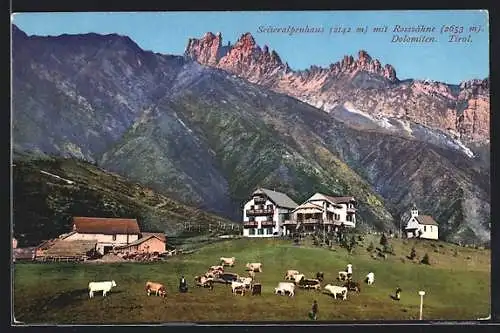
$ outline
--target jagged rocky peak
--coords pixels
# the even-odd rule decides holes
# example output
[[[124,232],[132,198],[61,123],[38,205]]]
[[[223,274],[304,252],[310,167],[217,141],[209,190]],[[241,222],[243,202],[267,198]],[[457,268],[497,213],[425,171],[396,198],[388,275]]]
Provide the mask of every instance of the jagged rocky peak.
[[[256,43],[254,38],[251,33],[247,32],[247,33],[242,34],[235,45],[235,46],[252,47],[256,46]]]
[[[188,40],[188,44],[184,53],[185,56],[189,58],[197,61],[203,64],[215,66],[218,62],[221,57],[224,56],[223,51],[226,47],[222,47],[222,34],[219,32],[216,34],[207,31],[201,39],[191,38]]]
[[[486,78],[482,80],[480,79],[476,79],[464,81],[460,83],[460,89],[463,90],[471,90],[471,92],[478,94],[489,94],[489,77]]]

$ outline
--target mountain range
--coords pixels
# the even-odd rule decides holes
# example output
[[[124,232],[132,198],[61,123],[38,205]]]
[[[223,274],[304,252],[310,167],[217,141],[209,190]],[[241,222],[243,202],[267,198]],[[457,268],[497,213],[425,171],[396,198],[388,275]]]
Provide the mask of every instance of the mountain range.
[[[366,51],[360,51],[357,59],[349,55],[327,68],[313,67],[303,71],[292,70],[274,51],[258,46],[251,34],[243,34],[236,43],[223,46],[221,34],[206,33],[201,39],[189,39],[184,55],[165,55],[143,50],[127,36],[87,34],[46,37],[29,36],[13,25],[13,124],[12,135],[14,151],[69,156],[95,163],[101,168],[121,175],[183,203],[239,221],[243,202],[255,187],[260,186],[285,192],[299,203],[317,191],[332,195],[352,195],[357,198],[359,227],[365,229],[398,230],[399,221],[412,204],[438,221],[441,237],[449,241],[488,242],[490,238],[489,127],[489,78],[452,85],[436,82],[398,79],[394,68],[370,57]]]

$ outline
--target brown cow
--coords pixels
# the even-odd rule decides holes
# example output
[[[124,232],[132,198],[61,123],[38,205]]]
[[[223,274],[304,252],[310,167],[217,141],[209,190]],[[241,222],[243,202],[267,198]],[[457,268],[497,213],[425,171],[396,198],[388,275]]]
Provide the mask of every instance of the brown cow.
[[[155,295],[158,296],[166,297],[166,290],[164,286],[160,283],[148,281],[145,286],[145,289],[149,297],[151,293],[151,292],[155,292]]]

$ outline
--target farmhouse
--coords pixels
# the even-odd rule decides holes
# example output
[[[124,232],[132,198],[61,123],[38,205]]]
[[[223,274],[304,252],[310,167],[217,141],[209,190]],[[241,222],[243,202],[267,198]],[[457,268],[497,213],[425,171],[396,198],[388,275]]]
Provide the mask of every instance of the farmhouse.
[[[433,239],[438,240],[438,225],[432,217],[428,215],[419,215],[419,212],[415,205],[411,209],[411,215],[406,224],[405,230],[407,238],[414,238]]]
[[[77,240],[86,241],[97,241],[97,246],[96,248],[99,253],[104,254],[113,249],[113,247],[127,245],[138,240],[140,235],[140,230],[136,219],[110,218],[82,217],[73,217],[73,231],[63,237],[64,241],[73,241]]]
[[[143,253],[153,253],[155,252],[160,253],[164,253],[166,250],[166,238],[164,234],[158,233],[142,233],[139,239],[129,244],[115,247],[115,250],[122,252],[127,252],[132,253],[136,252]]]
[[[268,237],[279,236],[283,234],[284,222],[290,219],[290,214],[295,207],[299,206],[293,200],[283,193],[263,188],[259,188],[252,193],[249,201],[244,204],[243,211],[243,236],[250,237]]]
[[[316,193],[308,199],[302,204],[294,209],[292,213],[292,220],[287,225],[287,229],[285,233],[289,234],[291,229],[301,229],[306,232],[311,232],[320,228],[326,231],[331,231],[342,225],[349,228],[354,228],[356,225],[356,202],[355,198],[351,196],[345,197],[333,197],[320,193]]]

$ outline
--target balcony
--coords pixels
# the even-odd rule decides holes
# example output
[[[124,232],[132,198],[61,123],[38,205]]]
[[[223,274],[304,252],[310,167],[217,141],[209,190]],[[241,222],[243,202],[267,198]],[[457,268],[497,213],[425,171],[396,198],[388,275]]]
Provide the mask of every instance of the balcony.
[[[261,226],[264,227],[274,226],[275,224],[275,222],[273,221],[261,221]]]
[[[274,209],[249,209],[251,210],[246,210],[246,215],[249,216],[258,216],[273,215],[274,213]]]
[[[255,204],[265,204],[266,200],[266,198],[260,197],[254,197],[253,200]]]
[[[256,221],[244,221],[243,224],[244,227],[258,227],[258,222]]]
[[[347,213],[355,213],[356,211],[356,209],[352,207],[350,209],[348,206],[347,211]]]
[[[284,220],[283,223],[285,225],[296,225],[297,223],[296,221],[292,220]]]
[[[304,224],[317,224],[321,223],[321,219],[315,218],[317,219],[305,219],[301,221],[298,221]]]

